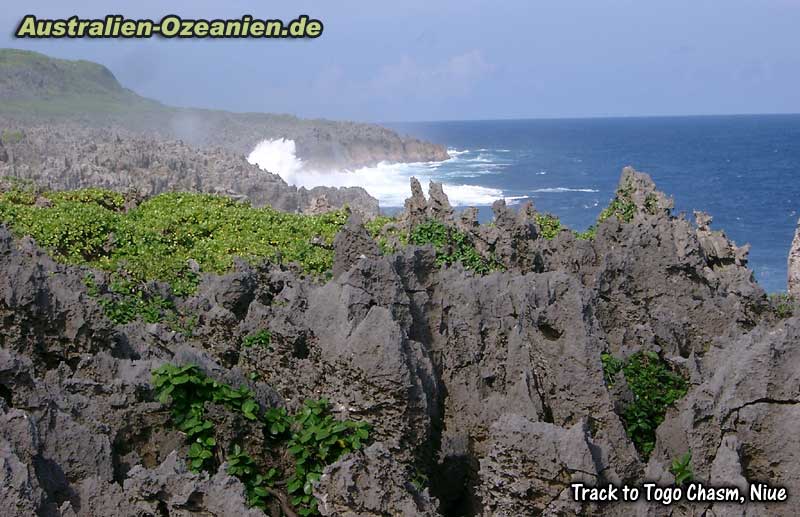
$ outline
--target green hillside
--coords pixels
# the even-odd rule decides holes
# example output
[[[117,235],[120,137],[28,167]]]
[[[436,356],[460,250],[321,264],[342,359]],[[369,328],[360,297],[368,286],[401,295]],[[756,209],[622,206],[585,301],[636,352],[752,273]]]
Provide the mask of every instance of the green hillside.
[[[0,112],[13,113],[66,114],[101,112],[123,112],[164,108],[159,103],[142,97],[123,87],[106,67],[96,63],[80,60],[75,61],[51,58],[39,53],[14,49],[0,49]]]

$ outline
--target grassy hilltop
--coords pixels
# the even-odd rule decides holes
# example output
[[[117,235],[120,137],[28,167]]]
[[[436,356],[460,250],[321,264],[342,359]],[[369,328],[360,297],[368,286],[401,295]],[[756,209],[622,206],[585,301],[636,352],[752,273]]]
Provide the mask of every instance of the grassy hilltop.
[[[309,164],[321,168],[357,167],[371,165],[381,161],[406,162],[445,160],[449,157],[443,146],[401,136],[391,130],[372,124],[316,119],[301,119],[291,115],[263,113],[235,113],[218,110],[171,107],[141,96],[121,85],[110,70],[94,62],[56,59],[35,52],[12,49],[0,49],[0,128],[4,117],[26,124],[45,122],[76,121],[84,125],[105,127],[109,125],[183,140],[196,145],[222,147],[240,154],[247,154],[262,139],[288,138],[295,141],[298,156]]]
[[[162,110],[166,107],[155,101],[144,98],[123,87],[106,67],[92,62],[82,60],[74,61],[51,58],[35,52],[12,49],[0,49],[0,113],[22,114],[65,115],[80,113],[104,113]]]

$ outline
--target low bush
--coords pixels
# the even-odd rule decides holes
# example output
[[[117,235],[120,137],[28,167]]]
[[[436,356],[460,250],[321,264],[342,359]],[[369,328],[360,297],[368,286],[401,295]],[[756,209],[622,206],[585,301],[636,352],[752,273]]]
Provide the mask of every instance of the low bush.
[[[615,198],[611,202],[608,207],[601,211],[598,217],[598,223],[602,222],[611,217],[615,217],[622,222],[630,222],[633,218],[636,212],[636,206],[632,199],[633,187],[629,182],[618,188],[615,194]]]
[[[688,452],[681,457],[673,460],[669,470],[675,477],[675,484],[680,486],[693,481],[694,475],[691,464],[692,452]]]
[[[412,228],[409,238],[409,243],[421,246],[429,244],[433,245],[436,252],[436,264],[441,265],[449,265],[459,262],[468,270],[483,274],[502,269],[502,265],[497,262],[493,257],[485,257],[480,254],[467,234],[435,220],[429,220]]]
[[[225,451],[228,473],[240,479],[246,488],[249,504],[265,510],[271,498],[283,487],[293,511],[302,516],[318,515],[317,502],[312,493],[313,486],[320,478],[325,466],[336,461],[344,455],[361,448],[369,440],[369,425],[363,422],[337,420],[331,415],[329,403],[325,399],[306,401],[297,414],[289,415],[284,408],[272,408],[262,411],[252,392],[244,387],[236,389],[210,379],[195,365],[180,366],[165,364],[153,371],[153,382],[158,401],[170,407],[173,423],[185,435],[189,444],[188,457],[190,468],[195,471],[210,471],[217,466],[217,458]],[[261,464],[245,452],[245,444],[235,443],[219,444],[214,434],[214,423],[205,416],[206,403],[219,404],[260,426],[272,447],[274,460],[270,463],[262,460]]]
[[[773,293],[769,295],[769,301],[773,311],[776,316],[781,319],[785,319],[791,317],[795,312],[797,310],[798,304],[794,297],[787,293]]]
[[[561,231],[564,227],[558,217],[548,214],[537,213],[535,216],[535,221],[538,227],[541,236],[549,240],[555,238]]]
[[[397,221],[395,218],[386,216],[378,216],[365,223],[365,227],[370,234],[377,243],[382,253],[386,254],[398,251],[398,246],[404,246],[408,244],[408,235],[397,226]]]
[[[637,352],[623,361],[608,354],[601,356],[605,379],[609,385],[613,385],[620,370],[624,373],[626,381],[635,399],[624,408],[622,417],[627,433],[640,453],[647,459],[655,446],[655,435],[657,427],[663,422],[667,409],[684,396],[689,389],[686,380],[670,368],[669,364],[653,352]]]
[[[310,216],[280,212],[268,207],[258,208],[220,196],[185,193],[169,193],[156,196],[127,212],[122,212],[125,200],[120,194],[100,189],[86,189],[70,192],[44,193],[51,206],[35,206],[33,193],[17,190],[0,193],[0,220],[8,224],[17,235],[31,235],[57,259],[67,263],[88,265],[103,270],[120,273],[138,282],[156,280],[170,284],[175,295],[183,296],[194,292],[199,278],[188,266],[189,259],[196,261],[204,272],[222,273],[230,269],[236,256],[254,262],[266,260],[296,264],[305,272],[319,276],[326,274],[332,266],[333,252],[330,246],[335,235],[346,221],[346,209]]]
[[[266,348],[270,347],[272,335],[267,329],[263,329],[256,332],[245,337],[242,341],[242,346],[244,347],[261,346]]]
[[[25,135],[22,131],[16,130],[9,130],[5,129],[0,132],[0,143],[5,144],[12,144],[17,143],[23,140]]]

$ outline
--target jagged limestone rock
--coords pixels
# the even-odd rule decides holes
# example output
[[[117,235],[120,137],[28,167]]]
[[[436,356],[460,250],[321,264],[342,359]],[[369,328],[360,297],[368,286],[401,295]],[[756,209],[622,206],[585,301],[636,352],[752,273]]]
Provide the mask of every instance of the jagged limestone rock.
[[[788,261],[788,293],[798,299],[800,299],[800,221],[799,219],[798,224],[790,250]]]
[[[376,259],[380,254],[380,250],[378,246],[363,226],[361,217],[355,213],[350,215],[346,224],[337,235],[334,240],[334,253],[333,276],[338,277],[343,273],[349,270],[358,260],[367,259]]]
[[[389,450],[382,443],[376,443],[365,449],[328,466],[314,492],[319,501],[319,509],[322,516],[341,517],[380,517],[389,515],[406,517],[435,517],[439,515],[437,511],[437,502],[427,491],[416,488],[402,466],[396,462]]]
[[[792,426],[797,422],[800,322],[797,316],[778,320],[767,311],[766,299],[735,245],[709,228],[710,218],[699,213],[696,226],[672,213],[647,176],[628,170],[620,184],[638,204],[630,223],[613,216],[600,223],[593,240],[578,240],[568,231],[549,241],[534,233],[532,206],[515,211],[498,202],[494,229],[476,224],[474,210],[453,220],[480,245],[500,246],[507,270],[480,276],[456,266],[437,267],[433,248],[409,246],[382,256],[354,216],[336,242],[337,275],[324,283],[277,264],[237,264],[229,274],[204,276],[194,296],[177,302],[179,309],[198,318],[192,333],[176,333],[165,323],[113,324],[82,282],[88,270],[55,263],[30,239],[15,237],[0,227],[0,482],[0,501],[20,514],[104,515],[246,515],[241,484],[220,471],[200,476],[185,471],[186,444],[162,405],[152,399],[151,370],[164,363],[196,364],[214,380],[252,389],[260,406],[297,410],[305,399],[327,397],[336,417],[363,420],[371,425],[372,446],[336,461],[313,491],[329,515],[514,515],[531,511],[552,515],[664,515],[664,505],[613,504],[597,507],[572,501],[567,487],[573,478],[598,483],[672,482],[671,461],[691,450],[695,479],[719,485],[768,480],[798,493],[800,446]],[[657,430],[655,449],[647,463],[628,438],[621,414],[633,398],[622,373],[610,388],[603,373],[602,354],[624,356],[641,351],[655,351],[688,379],[689,393],[669,410]],[[210,409],[222,439],[253,430]],[[407,207],[420,221],[430,214],[419,184]],[[676,506],[676,513],[711,511],[716,515],[735,515],[727,505]],[[791,515],[793,504],[768,506],[745,505],[743,512]],[[242,347],[243,338],[265,328],[272,334],[269,346]],[[107,275],[94,271],[97,283],[108,282]]]

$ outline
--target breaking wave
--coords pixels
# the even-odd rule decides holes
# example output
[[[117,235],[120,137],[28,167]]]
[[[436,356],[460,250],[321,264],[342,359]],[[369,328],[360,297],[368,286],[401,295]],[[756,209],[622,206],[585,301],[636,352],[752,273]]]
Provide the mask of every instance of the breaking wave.
[[[278,174],[288,183],[300,187],[312,188],[316,186],[345,187],[362,187],[379,200],[381,206],[388,207],[403,206],[404,200],[410,196],[409,178],[415,176],[425,187],[430,180],[441,181],[441,174],[437,174],[441,162],[406,163],[400,164],[380,163],[373,167],[366,167],[350,170],[319,171],[307,168],[297,156],[295,142],[287,139],[261,141],[247,157],[248,162],[256,165],[263,170]],[[459,206],[470,205],[487,205],[503,197],[503,191],[499,189],[466,184],[450,183],[445,180],[442,187],[453,205]],[[451,160],[471,151],[449,150]],[[481,157],[480,162],[488,161],[485,157]],[[476,177],[480,172],[471,174]]]
[[[584,188],[550,187],[517,192],[505,192],[501,189],[471,184],[470,178],[499,174],[515,163],[509,156],[494,154],[508,150],[471,149],[448,149],[449,159],[443,162],[401,163],[380,163],[375,166],[346,170],[312,170],[296,156],[296,147],[292,139],[264,140],[257,145],[247,158],[250,163],[258,166],[263,170],[279,174],[287,183],[300,187],[312,188],[318,186],[343,187],[362,187],[379,201],[382,207],[399,207],[410,194],[409,178],[414,176],[426,187],[429,181],[440,181],[453,206],[472,206],[489,205],[500,198],[512,203],[538,194],[579,192],[588,193],[598,193],[596,189]],[[547,171],[540,171],[534,174],[545,175]]]

